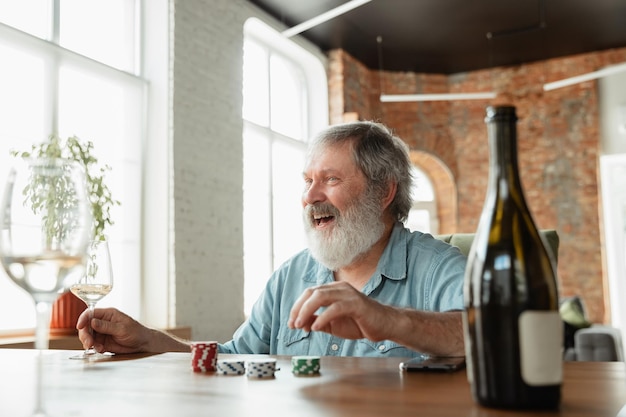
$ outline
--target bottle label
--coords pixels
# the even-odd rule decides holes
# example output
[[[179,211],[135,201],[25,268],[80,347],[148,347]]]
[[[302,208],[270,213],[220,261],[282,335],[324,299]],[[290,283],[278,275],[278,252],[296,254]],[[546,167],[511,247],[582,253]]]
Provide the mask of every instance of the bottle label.
[[[559,313],[555,311],[524,311],[519,318],[520,361],[521,375],[525,383],[532,386],[553,385],[562,384],[562,359],[563,325]]]

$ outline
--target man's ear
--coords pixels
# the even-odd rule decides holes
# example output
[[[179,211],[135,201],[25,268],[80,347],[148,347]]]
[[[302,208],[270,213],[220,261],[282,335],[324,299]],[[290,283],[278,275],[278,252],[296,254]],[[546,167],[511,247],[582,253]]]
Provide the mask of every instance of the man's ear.
[[[381,201],[382,209],[385,210],[387,209],[395,197],[397,190],[397,183],[395,182],[389,182],[388,185],[387,192],[383,197]]]

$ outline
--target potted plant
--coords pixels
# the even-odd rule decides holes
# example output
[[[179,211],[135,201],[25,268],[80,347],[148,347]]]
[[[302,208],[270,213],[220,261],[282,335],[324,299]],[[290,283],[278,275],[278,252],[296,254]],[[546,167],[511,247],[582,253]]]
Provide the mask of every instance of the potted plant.
[[[93,143],[89,141],[83,141],[74,135],[64,139],[54,134],[49,136],[46,141],[32,145],[30,151],[12,151],[13,156],[25,158],[60,158],[73,161],[82,166],[85,172],[87,187],[91,205],[95,240],[106,240],[105,230],[114,223],[111,218],[111,209],[121,203],[113,199],[111,192],[105,182],[105,174],[112,169],[108,165],[100,166],[97,159],[93,154]],[[85,303],[71,293],[67,292],[58,299],[53,306],[51,323],[50,328],[58,333],[75,332],[75,325],[78,317],[85,308]],[[31,204],[39,204],[40,202],[31,200]],[[30,197],[27,190],[25,190],[26,198]]]

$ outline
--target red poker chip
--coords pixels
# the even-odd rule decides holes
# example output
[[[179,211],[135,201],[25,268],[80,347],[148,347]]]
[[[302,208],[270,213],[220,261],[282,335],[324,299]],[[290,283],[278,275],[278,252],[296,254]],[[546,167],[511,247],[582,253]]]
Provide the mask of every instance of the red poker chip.
[[[193,342],[191,346],[191,366],[194,372],[207,372],[216,370],[217,354],[217,342]]]

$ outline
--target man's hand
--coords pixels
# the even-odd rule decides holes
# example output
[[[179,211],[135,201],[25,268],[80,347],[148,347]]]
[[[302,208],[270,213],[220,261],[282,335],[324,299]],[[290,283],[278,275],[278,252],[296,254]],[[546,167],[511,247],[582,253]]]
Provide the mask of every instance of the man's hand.
[[[189,351],[189,344],[166,333],[146,327],[125,314],[114,308],[95,309],[93,318],[89,324],[89,311],[85,310],[80,316],[77,322],[78,336],[85,350],[92,346],[100,353],[106,352],[123,353],[176,351]],[[90,323],[93,330],[93,336],[90,332]]]
[[[393,309],[369,298],[345,282],[336,282],[310,288],[304,291],[292,308],[288,324],[290,328],[301,328],[308,331],[323,331],[347,339],[357,339],[366,338],[373,341],[378,341],[386,338],[386,331],[393,316]],[[315,313],[322,307],[325,309],[319,315]]]
[[[118,353],[130,353],[147,351],[146,347],[148,343],[148,329],[122,312],[112,308],[105,309],[96,309],[94,312],[94,317],[89,324],[89,311],[85,310],[80,316],[77,322],[76,326],[79,338],[82,343],[84,348],[94,347],[96,351],[101,353],[106,351]],[[90,332],[90,324],[94,332],[93,336]]]
[[[288,322],[289,328],[299,328],[309,331],[321,331],[346,339],[356,339],[365,338],[373,341],[390,340],[418,352],[440,356],[461,356],[465,355],[461,311],[439,312],[424,311],[408,308],[401,308],[384,305],[366,296],[345,282],[335,282],[329,284],[309,288],[303,292],[292,308]],[[317,314],[320,308],[324,308],[321,313]]]

